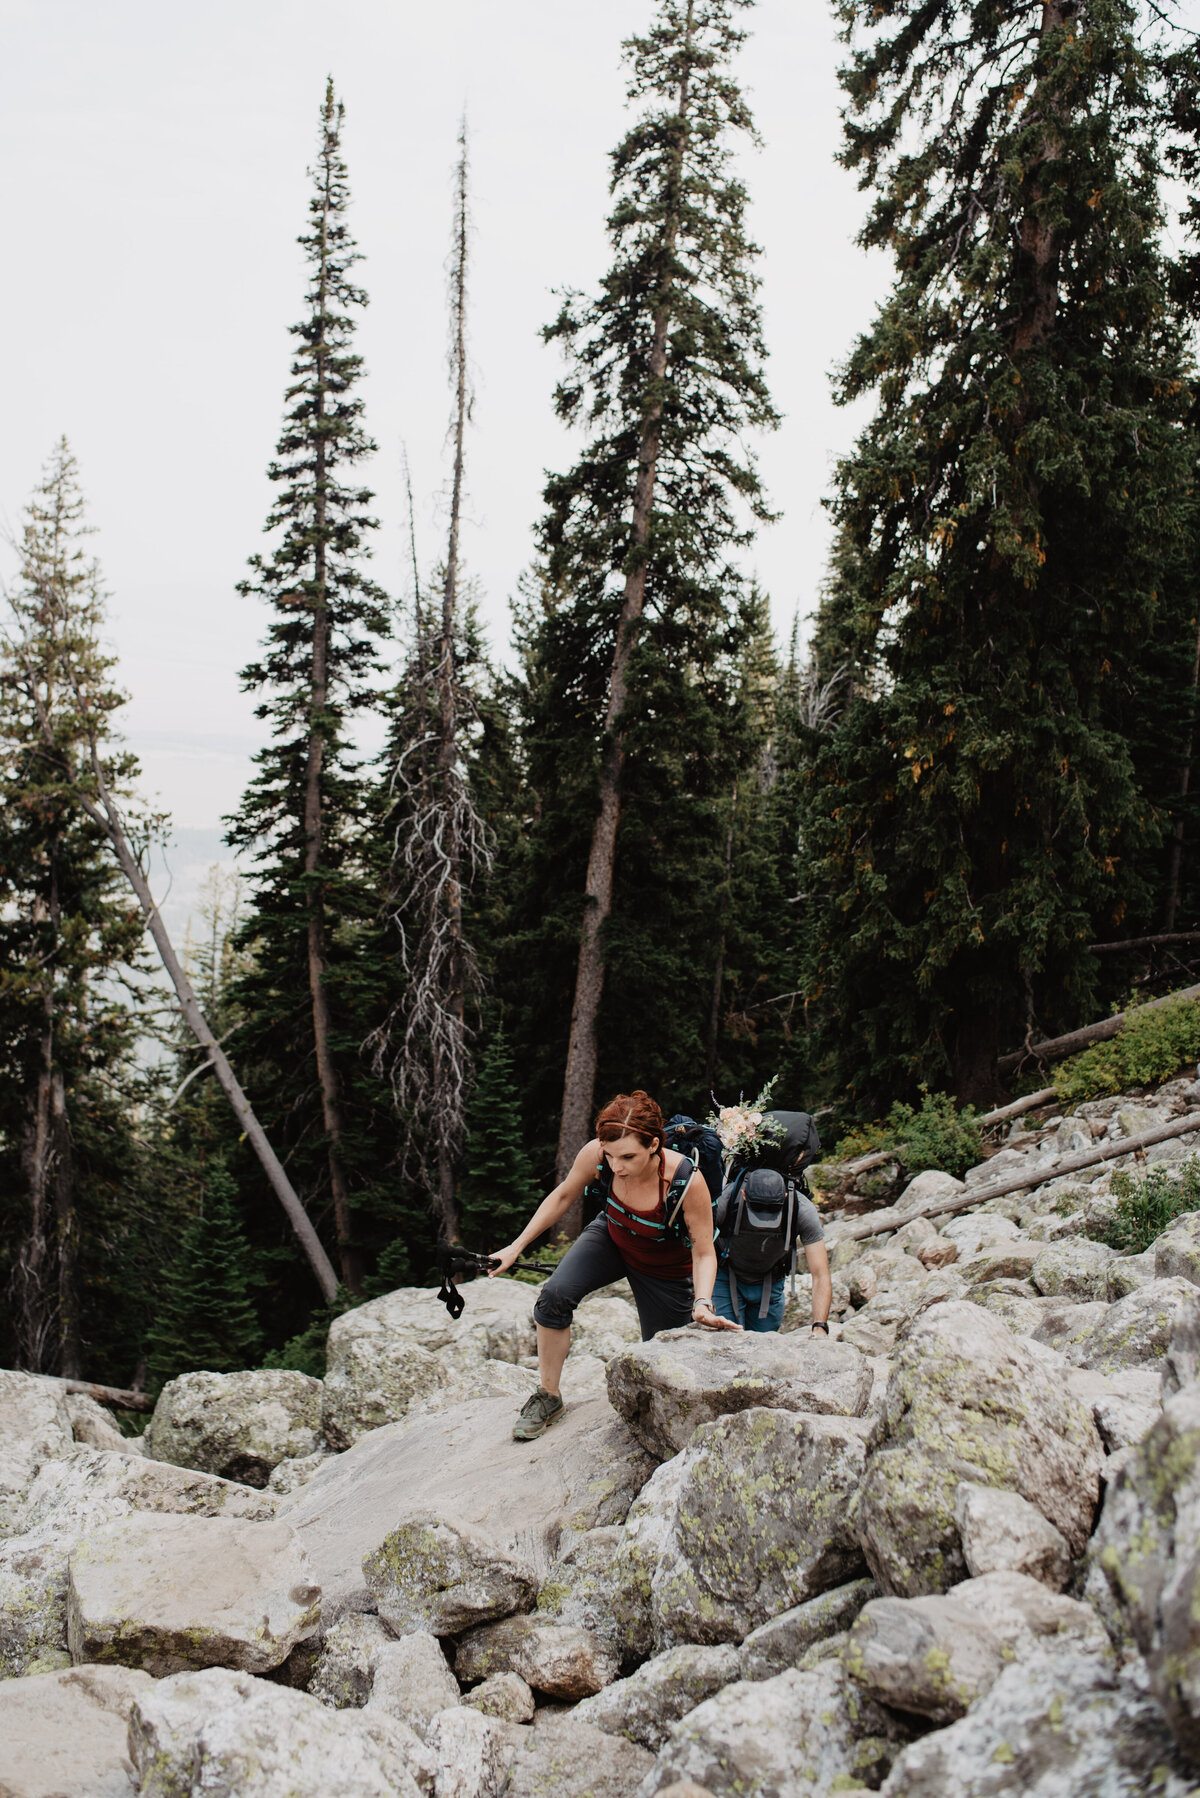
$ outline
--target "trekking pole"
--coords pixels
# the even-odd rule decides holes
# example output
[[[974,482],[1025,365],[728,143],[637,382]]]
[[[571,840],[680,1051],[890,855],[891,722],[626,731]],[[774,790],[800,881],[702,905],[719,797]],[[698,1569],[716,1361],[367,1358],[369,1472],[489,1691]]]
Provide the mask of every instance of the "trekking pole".
[[[500,1265],[499,1258],[466,1250],[456,1245],[438,1244],[437,1263],[442,1275],[442,1281],[438,1293],[439,1300],[445,1304],[451,1318],[458,1319],[465,1307],[465,1301],[454,1282],[462,1274],[485,1274]],[[515,1271],[530,1271],[549,1274],[555,1272],[555,1265],[536,1261],[522,1261],[514,1264]]]

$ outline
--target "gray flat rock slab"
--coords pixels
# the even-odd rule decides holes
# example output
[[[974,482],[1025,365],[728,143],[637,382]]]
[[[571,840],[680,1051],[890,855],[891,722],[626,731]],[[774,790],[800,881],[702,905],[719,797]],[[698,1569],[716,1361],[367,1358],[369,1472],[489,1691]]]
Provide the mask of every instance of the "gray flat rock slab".
[[[443,1412],[405,1419],[369,1434],[344,1454],[330,1461],[286,1504],[284,1513],[302,1541],[323,1596],[324,1627],[350,1611],[376,1608],[361,1565],[403,1522],[432,1512],[525,1558],[543,1578],[556,1558],[563,1535],[621,1521],[655,1465],[600,1394],[568,1406],[565,1417],[534,1443],[515,1443],[510,1436],[518,1407],[508,1400],[478,1399]]]

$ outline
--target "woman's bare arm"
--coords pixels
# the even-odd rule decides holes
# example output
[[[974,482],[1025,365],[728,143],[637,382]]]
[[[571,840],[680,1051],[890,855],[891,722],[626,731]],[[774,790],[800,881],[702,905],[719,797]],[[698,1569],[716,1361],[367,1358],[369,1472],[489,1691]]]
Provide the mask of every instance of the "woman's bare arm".
[[[692,1277],[696,1303],[693,1313],[694,1321],[708,1328],[740,1330],[741,1326],[718,1315],[710,1305],[718,1267],[712,1231],[712,1206],[708,1187],[700,1174],[695,1173],[686,1190],[683,1203],[684,1215],[692,1248]],[[707,1306],[700,1301],[709,1301]]]
[[[592,1141],[579,1152],[567,1177],[546,1196],[523,1231],[506,1247],[492,1252],[501,1265],[488,1271],[491,1278],[508,1271],[526,1246],[559,1221],[574,1201],[581,1197],[587,1183],[594,1175],[600,1154],[598,1142]]]

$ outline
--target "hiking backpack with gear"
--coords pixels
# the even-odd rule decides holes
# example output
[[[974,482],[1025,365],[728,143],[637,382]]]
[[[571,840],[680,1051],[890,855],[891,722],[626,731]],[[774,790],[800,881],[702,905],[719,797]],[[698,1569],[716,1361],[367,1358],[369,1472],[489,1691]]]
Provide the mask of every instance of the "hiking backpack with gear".
[[[812,1200],[804,1174],[820,1155],[820,1139],[810,1114],[772,1109],[763,1115],[784,1128],[783,1140],[763,1146],[753,1163],[735,1162],[714,1207],[714,1232],[719,1258],[728,1275],[731,1296],[736,1316],[738,1275],[748,1283],[762,1281],[759,1318],[768,1316],[774,1277],[790,1265],[793,1295],[799,1242],[800,1198]]]
[[[675,1114],[667,1121],[663,1136],[664,1146],[687,1157],[699,1171],[709,1189],[710,1198],[716,1202],[724,1184],[721,1141],[715,1130],[710,1126],[701,1124],[685,1114]]]

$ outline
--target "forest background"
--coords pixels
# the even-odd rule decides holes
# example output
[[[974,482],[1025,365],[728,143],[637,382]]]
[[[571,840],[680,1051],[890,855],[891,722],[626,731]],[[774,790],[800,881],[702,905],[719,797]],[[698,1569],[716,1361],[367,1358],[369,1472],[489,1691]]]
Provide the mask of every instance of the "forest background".
[[[475,184],[488,185],[477,138],[463,134],[450,190],[428,150],[396,191],[396,229],[408,245],[404,208],[444,207],[451,249],[444,318],[388,345],[396,387],[410,381],[424,422],[435,368],[450,429],[438,467],[374,445],[360,340],[373,245],[356,242],[357,137],[331,82],[310,153],[303,287],[279,301],[294,360],[266,498],[267,539],[237,589],[257,647],[225,659],[221,604],[191,606],[161,701],[237,670],[258,718],[254,768],[224,816],[245,879],[214,875],[179,947],[198,1000],[281,1160],[276,1180],[226,1098],[155,967],[112,837],[157,877],[170,823],[144,796],[77,466],[63,438],[13,531],[0,681],[0,1355],[17,1366],[151,1386],[187,1366],[311,1365],[330,1310],[431,1273],[438,1234],[486,1246],[507,1238],[586,1135],[595,1101],[637,1083],[687,1112],[776,1076],[781,1101],[820,1110],[828,1138],[928,1089],[969,1105],[1015,1090],[1005,1053],[1190,977],[1198,932],[1193,747],[1198,674],[1195,396],[1197,53],[1189,9],[1125,0],[837,0],[833,34],[780,29],[779,7],[727,0],[643,0],[604,24],[629,26],[603,265],[566,267],[539,321],[563,372],[555,393],[502,345],[506,418],[543,408],[559,422],[540,506],[504,504],[494,537],[472,512],[473,395],[505,306],[477,330]],[[819,157],[787,171],[790,183],[844,197],[802,250],[794,296],[775,288],[765,333],[753,193],[773,143],[755,152],[745,68],[765,41],[774,72],[802,50],[842,92],[841,174]],[[194,544],[247,453],[197,463],[187,431],[245,371],[206,361],[204,305],[236,308],[262,218],[241,191],[228,247],[196,245],[200,311],[182,320],[172,400]],[[811,293],[835,297],[847,254],[861,259],[834,389],[858,435],[795,429],[796,400],[814,380]],[[78,282],[50,284],[44,327],[71,362],[111,305],[81,250]],[[151,499],[173,455],[163,440],[145,473],[145,531],[171,581],[204,554],[163,539]],[[583,212],[550,156],[528,226]],[[487,583],[522,538],[509,640]],[[582,135],[553,86],[533,136]],[[123,462],[88,415],[108,486],[142,482]],[[283,1184],[322,1240],[306,1251],[277,1201]],[[526,437],[515,428],[487,453],[517,468]],[[120,380],[122,410],[138,415],[138,371]],[[407,258],[413,285],[446,285]]]

